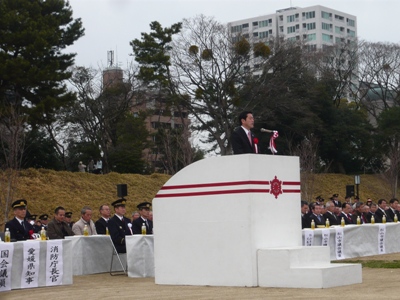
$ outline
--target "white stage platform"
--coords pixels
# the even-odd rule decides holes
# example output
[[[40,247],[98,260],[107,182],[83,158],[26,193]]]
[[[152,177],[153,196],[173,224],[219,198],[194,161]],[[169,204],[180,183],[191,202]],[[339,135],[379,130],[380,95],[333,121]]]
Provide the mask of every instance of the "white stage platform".
[[[345,285],[361,282],[361,269],[359,265],[346,265],[346,282],[340,277],[332,279],[325,275],[339,269],[343,270],[343,265],[331,264],[325,248],[318,246],[316,251],[302,246],[302,239],[300,205],[300,177],[298,157],[247,154],[242,155],[215,157],[202,160],[187,167],[172,177],[158,193],[153,201],[154,219],[154,233],[155,283],[160,284],[187,285],[294,287],[311,287],[316,288]],[[318,278],[310,285],[310,277],[295,275],[301,273]],[[268,274],[278,274],[286,280],[277,280]],[[278,257],[279,263],[271,264]],[[312,251],[313,255],[307,255],[307,251]],[[295,263],[302,260],[302,264]]]

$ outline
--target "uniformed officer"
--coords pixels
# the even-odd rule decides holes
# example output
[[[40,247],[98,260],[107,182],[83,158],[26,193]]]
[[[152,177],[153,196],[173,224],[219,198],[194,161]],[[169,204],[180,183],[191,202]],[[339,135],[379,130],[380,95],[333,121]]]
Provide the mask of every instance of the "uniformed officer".
[[[75,223],[71,221],[72,215],[74,213],[70,212],[66,212],[65,215],[64,221],[68,224],[71,229],[73,225]]]
[[[132,235],[131,225],[132,226],[131,222],[129,218],[124,217],[126,210],[125,206],[126,204],[126,199],[122,198],[113,202],[112,205],[114,207],[115,215],[109,219],[108,226],[109,231],[111,238],[118,253],[126,253],[126,249],[125,238],[126,235]]]
[[[39,220],[41,221],[42,227],[44,227],[45,230],[47,230],[47,226],[49,221],[48,218],[49,218],[48,214],[43,214],[39,216]]]
[[[132,228],[133,234],[142,234],[141,227],[142,229],[143,223],[146,227],[146,234],[153,234],[153,223],[149,218],[150,211],[151,207],[151,203],[149,202],[143,202],[137,205],[140,215],[140,217],[132,222]]]
[[[31,238],[30,234],[34,233],[33,232],[33,226],[29,222],[25,220],[27,209],[27,202],[24,198],[19,200],[15,201],[11,205],[14,211],[14,218],[6,223],[5,228],[8,228],[10,232],[11,241],[21,241],[26,240]]]

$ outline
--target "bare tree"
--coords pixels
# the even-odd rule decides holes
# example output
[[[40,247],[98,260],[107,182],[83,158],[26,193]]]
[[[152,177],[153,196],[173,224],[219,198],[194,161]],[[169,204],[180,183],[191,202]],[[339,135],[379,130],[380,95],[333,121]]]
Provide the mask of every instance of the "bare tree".
[[[235,121],[238,107],[245,107],[251,99],[241,99],[240,94],[245,85],[246,79],[253,78],[254,71],[259,70],[259,75],[269,53],[269,48],[263,43],[257,42],[252,45],[245,37],[233,35],[228,27],[218,22],[215,19],[200,15],[192,19],[184,19],[181,30],[173,40],[171,53],[171,72],[176,91],[182,95],[183,106],[186,107],[195,120],[193,129],[207,133],[207,141],[217,146],[221,155],[231,154],[230,136],[236,125]]]
[[[76,103],[65,111],[65,122],[69,124],[69,135],[74,136],[74,140],[78,141],[85,139],[99,145],[103,154],[103,171],[109,172],[109,155],[111,148],[115,146],[117,138],[116,133],[116,125],[126,112],[130,111],[133,104],[136,85],[135,74],[134,69],[130,68],[125,73],[125,78],[123,78],[123,72],[120,68],[101,70],[96,70],[88,68],[78,67],[74,69],[71,82],[75,89],[77,94],[77,99]]]
[[[20,169],[21,164],[25,138],[25,128],[27,117],[21,113],[19,109],[20,105],[15,105],[19,100],[18,95],[12,94],[8,94],[2,106],[0,114],[0,140],[2,153],[1,165],[0,188],[1,192],[0,197],[0,206],[3,210],[3,216],[4,224],[7,220],[11,203],[13,200],[15,190],[18,184],[18,172]]]

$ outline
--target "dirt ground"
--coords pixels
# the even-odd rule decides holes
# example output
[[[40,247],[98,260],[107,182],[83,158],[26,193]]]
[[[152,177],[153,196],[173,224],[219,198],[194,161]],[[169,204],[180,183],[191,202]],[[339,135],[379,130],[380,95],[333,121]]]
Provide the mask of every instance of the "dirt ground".
[[[111,277],[108,273],[73,277],[73,285],[66,286],[16,290],[0,293],[0,300],[19,299],[52,299],[56,300],[71,299],[132,299],[169,299],[173,300],[186,299],[220,299],[224,300],[239,299],[333,299],[345,297],[349,299],[378,299],[382,296],[386,299],[400,299],[400,291],[398,284],[400,277],[400,269],[382,269],[362,268],[363,283],[359,284],[325,289],[299,289],[277,288],[264,288],[256,287],[252,288],[234,287],[185,286],[174,286],[156,285],[153,278],[130,278],[124,275]],[[356,260],[400,260],[400,253],[353,259]]]

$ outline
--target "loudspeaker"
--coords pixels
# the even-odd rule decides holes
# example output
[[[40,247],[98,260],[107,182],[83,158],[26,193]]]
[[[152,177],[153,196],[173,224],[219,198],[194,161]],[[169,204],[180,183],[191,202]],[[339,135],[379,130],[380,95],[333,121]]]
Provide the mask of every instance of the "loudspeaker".
[[[348,196],[353,197],[354,195],[354,185],[346,185],[346,196]]]
[[[127,184],[118,184],[117,187],[117,196],[121,198],[125,197],[126,195],[127,197]]]

